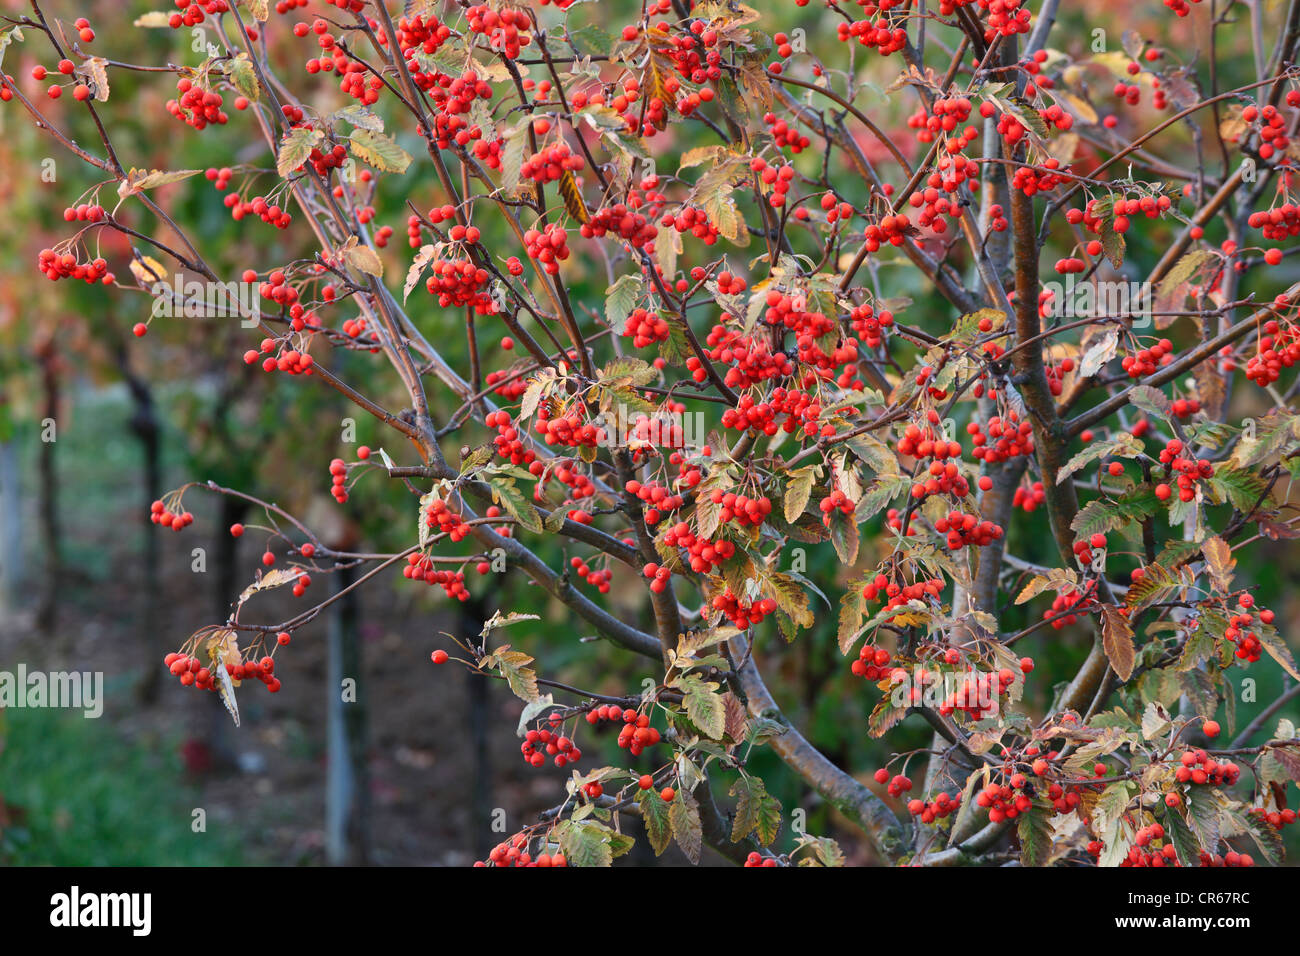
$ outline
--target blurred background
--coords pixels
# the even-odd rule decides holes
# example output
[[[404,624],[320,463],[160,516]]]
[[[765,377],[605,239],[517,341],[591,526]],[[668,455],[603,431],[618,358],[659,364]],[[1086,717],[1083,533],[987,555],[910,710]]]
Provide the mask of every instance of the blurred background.
[[[276,658],[283,691],[271,696],[253,682],[239,691],[243,725],[235,727],[214,695],[180,687],[161,661],[202,625],[219,623],[261,564],[258,535],[230,538],[230,524],[263,520],[235,499],[190,491],[184,500],[196,523],[178,535],[148,521],[149,502],[185,482],[216,480],[330,525],[359,550],[395,551],[413,542],[417,503],[405,488],[371,474],[341,507],[329,497],[328,461],[366,444],[407,458],[397,440],[316,380],[262,374],[239,359],[256,341],[234,323],[191,319],[156,320],[143,340],[130,333],[150,307],[141,294],[44,279],[36,269],[37,252],[73,232],[61,211],[90,198],[99,181],[11,102],[0,109],[0,356],[0,669],[98,671],[104,674],[106,701],[101,719],[54,709],[0,709],[0,863],[105,865],[468,864],[559,800],[568,771],[526,766],[514,732],[522,704],[499,683],[428,663],[434,647],[453,648],[439,633],[473,634],[496,609],[533,611],[543,619],[511,629],[508,641],[538,658],[541,674],[601,692],[626,694],[652,673],[645,662],[604,645],[576,641],[586,631],[514,573],[469,582],[474,600],[450,603],[437,588],[413,587],[395,569],[301,630]],[[764,668],[783,708],[830,758],[865,780],[894,751],[929,746],[929,728],[909,719],[881,743],[864,732],[877,692],[853,677],[835,645],[835,610],[821,605],[816,626],[788,647],[773,632],[764,643]],[[273,165],[250,116],[232,113],[230,126],[195,132],[165,112],[175,78],[114,69],[110,101],[99,106],[124,165],[164,169]],[[222,275],[268,269],[313,253],[307,229],[273,230],[252,218],[236,224],[209,181],[198,177],[152,193]],[[185,31],[134,28],[133,18],[163,4],[101,0],[51,0],[41,5],[51,20],[89,16],[97,33],[93,53],[138,64],[199,63]],[[1277,614],[1291,646],[1298,594],[1293,545],[1262,540],[1239,562],[1238,573]],[[391,287],[410,261],[403,239],[408,200],[421,210],[443,201],[428,163],[417,160],[406,176],[379,191],[376,222],[396,231],[385,257]],[[5,51],[3,69],[74,139],[96,152],[97,134],[82,110],[46,99],[30,68],[54,63],[48,44],[32,33]],[[1039,662],[1025,707],[1036,717],[1086,649],[1091,635],[1080,626],[1038,634],[1021,647]],[[752,764],[787,808],[807,809],[809,833],[838,836],[851,864],[872,862],[853,832],[765,751]],[[859,67],[862,105],[911,152],[917,146],[905,123],[915,98],[885,93],[898,65],[871,55]],[[312,50],[280,28],[271,30],[272,55],[292,89],[325,112],[346,103],[333,77],[307,75],[300,66]],[[467,365],[463,314],[439,310],[418,286],[410,305],[418,325],[456,367]],[[374,355],[325,351],[332,369],[391,407],[403,407],[398,383]],[[950,314],[912,269],[891,269],[886,254],[877,275],[890,296],[910,300],[908,321]],[[604,262],[584,248],[565,268],[572,297],[599,310],[610,275]],[[828,62],[846,62],[816,8],[784,7],[767,30],[803,28]],[[330,648],[358,678],[358,700],[331,741]],[[283,621],[334,584],[321,574],[304,600],[273,591],[250,602],[246,619]],[[1020,515],[1009,531],[1012,551],[1029,561],[1053,561],[1039,515]],[[852,575],[827,544],[809,548],[809,576],[834,600]],[[576,5],[575,22],[616,33],[640,4]],[[606,604],[630,621],[647,619],[640,585],[617,572]],[[1155,2],[1150,20],[1126,23],[1193,48],[1194,30]],[[93,251],[124,277],[131,246],[103,230]],[[584,742],[586,767],[629,760],[606,733]],[[670,156],[706,139],[692,125],[673,124],[655,147]],[[513,357],[495,344],[503,328],[481,327],[488,370],[509,367]],[[1278,668],[1267,660],[1250,671],[1264,703],[1281,687]],[[1084,15],[1071,11],[1057,31],[1087,57]],[[479,223],[487,248],[519,255],[491,219]],[[877,520],[867,527],[862,568],[884,556]],[[1042,614],[1038,604],[1007,609],[1003,626],[1013,630]],[[1131,266],[1140,273],[1160,252],[1130,241]],[[232,187],[261,193],[275,178],[239,173]],[[146,233],[155,227],[139,204],[125,205],[126,222]],[[1259,397],[1238,388],[1233,413],[1260,414]],[[1258,710],[1245,702],[1223,718],[1229,734]],[[540,550],[556,566],[578,553],[550,540]],[[444,417],[458,404],[434,387],[433,410]],[[1091,5],[1088,16],[1111,17],[1129,4]],[[656,862],[643,841],[624,863]],[[842,194],[862,205],[862,183],[845,182]],[[335,9],[312,1],[294,20]],[[1125,114],[1121,125],[1151,126],[1141,112]],[[356,421],[355,445],[341,440],[346,418]],[[489,433],[471,426],[463,442],[479,445]],[[423,153],[408,131],[399,138],[417,158]],[[880,144],[863,139],[868,155],[884,162]],[[796,161],[815,172],[821,158],[807,153]],[[41,440],[48,419],[56,424],[56,441]],[[1110,88],[1104,78],[1096,86],[1099,109]],[[111,185],[98,195],[107,207],[117,200]],[[492,828],[498,807],[505,815],[505,833]],[[675,848],[658,862],[683,863]],[[788,826],[776,846],[793,845]]]

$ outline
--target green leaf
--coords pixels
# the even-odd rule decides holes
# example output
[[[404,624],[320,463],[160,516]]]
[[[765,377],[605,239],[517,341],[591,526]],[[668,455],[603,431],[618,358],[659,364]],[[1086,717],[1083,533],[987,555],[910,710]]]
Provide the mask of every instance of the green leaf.
[[[252,63],[246,53],[241,52],[231,63],[229,76],[237,91],[251,101],[256,102],[261,98],[261,87]]]
[[[669,808],[669,820],[674,838],[689,860],[694,864],[698,864],[701,856],[703,839],[701,822],[698,807],[693,797],[684,788],[678,789]]]
[[[1144,443],[1129,433],[1125,432],[1112,439],[1105,441],[1094,441],[1070,459],[1057,473],[1056,484],[1061,484],[1071,475],[1085,467],[1090,463],[1109,456],[1127,458],[1138,457],[1144,451]]]
[[[356,158],[379,170],[387,172],[404,173],[413,160],[412,156],[392,139],[372,130],[361,128],[353,130],[349,140],[351,151]]]
[[[613,854],[609,838],[613,833],[597,823],[564,821],[557,829],[560,846],[569,865],[577,867],[608,867],[612,865]]]
[[[684,703],[688,718],[702,732],[711,739],[717,740],[722,738],[725,728],[726,713],[724,700],[716,691],[718,684],[711,682],[707,683],[692,675],[683,681],[684,695]]]
[[[606,319],[616,334],[620,333],[627,318],[635,307],[641,292],[642,280],[640,276],[628,274],[622,276],[606,290]]]
[[[1027,867],[1039,867],[1045,865],[1049,857],[1052,845],[1052,831],[1047,814],[1042,808],[1035,806],[1028,811],[1020,814],[1017,819],[1017,832],[1020,844],[1020,853],[1021,865]]]
[[[821,464],[813,464],[799,469],[790,473],[783,490],[783,509],[787,521],[793,523],[804,512],[816,481],[822,470]]]
[[[493,496],[510,515],[520,522],[522,526],[535,533],[540,534],[545,533],[538,511],[519,489],[513,478],[498,475],[488,479],[488,483],[492,490]]]
[[[535,671],[527,666],[534,660],[531,656],[519,651],[509,650],[507,645],[489,655],[495,662],[513,693],[526,702],[532,702],[539,699],[539,692]]]
[[[1188,806],[1189,822],[1201,845],[1210,853],[1216,852],[1221,836],[1221,825],[1220,818],[1227,802],[1220,792],[1207,786],[1193,787],[1185,798]]]
[[[653,788],[640,791],[637,798],[647,835],[656,856],[661,855],[667,847],[671,839],[670,805],[661,798],[659,791]]]
[[[1194,867],[1199,865],[1199,855],[1202,848],[1195,835],[1181,815],[1175,810],[1171,809],[1164,815],[1164,827],[1167,835],[1173,844],[1180,863],[1185,867]]]
[[[851,566],[856,563],[858,553],[860,545],[860,534],[858,525],[852,516],[845,515],[837,509],[830,513],[831,520],[830,524],[831,538],[837,554],[844,565]]]
[[[311,130],[303,128],[288,130],[281,141],[277,159],[277,172],[282,178],[286,178],[306,161],[315,147],[322,141],[324,134],[320,129]]]

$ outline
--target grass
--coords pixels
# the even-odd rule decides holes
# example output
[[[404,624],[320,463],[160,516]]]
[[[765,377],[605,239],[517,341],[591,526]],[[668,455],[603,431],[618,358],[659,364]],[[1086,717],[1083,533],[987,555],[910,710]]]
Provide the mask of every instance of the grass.
[[[75,866],[194,866],[237,865],[245,862],[238,843],[209,815],[205,833],[191,830],[193,808],[202,804],[195,788],[187,784],[169,758],[176,750],[176,740],[161,737],[154,745],[126,740],[104,720],[85,719],[79,711],[0,710],[0,799],[9,812],[10,825],[0,828],[0,864]]]

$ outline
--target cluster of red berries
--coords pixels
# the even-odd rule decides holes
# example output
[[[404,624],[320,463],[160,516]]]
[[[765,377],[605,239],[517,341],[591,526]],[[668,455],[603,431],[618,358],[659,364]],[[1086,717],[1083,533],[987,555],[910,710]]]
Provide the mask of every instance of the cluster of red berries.
[[[81,279],[90,285],[99,282],[110,285],[114,280],[114,276],[109,272],[106,260],[99,258],[87,263],[79,263],[76,256],[70,253],[59,254],[48,248],[41,250],[38,256],[38,269],[48,278],[53,281],[65,278]]]
[[[797,126],[771,112],[764,113],[763,119],[769,130],[778,149],[789,149],[792,154],[798,154],[809,147],[811,143],[810,138],[800,132]]]
[[[346,486],[347,478],[347,464],[340,458],[335,458],[330,462],[329,467],[332,483],[331,494],[339,504],[347,503],[348,495]]]
[[[1288,202],[1266,211],[1252,212],[1248,218],[1248,225],[1252,228],[1261,230],[1262,235],[1266,240],[1281,241],[1300,234],[1300,205]]]
[[[230,11],[229,3],[225,0],[175,0],[175,5],[180,12],[173,12],[169,18],[169,26],[173,29],[178,29],[182,27],[191,27],[204,22],[205,14],[216,15]]]
[[[901,584],[890,580],[885,574],[878,574],[862,588],[862,594],[865,599],[871,601],[885,599],[887,608],[899,607],[913,600],[925,601],[928,596],[937,599],[944,588],[944,581],[941,577],[918,580],[909,584]]]
[[[152,523],[179,531],[193,523],[193,514],[187,511],[173,511],[167,508],[164,502],[160,500],[156,500],[151,503],[150,510],[150,515]]]
[[[170,114],[196,129],[201,130],[210,124],[223,125],[228,122],[228,116],[221,108],[224,102],[223,97],[214,90],[205,90],[187,77],[182,77],[177,86],[180,98],[167,100],[165,107]]]
[[[918,130],[916,137],[919,142],[928,144],[945,135],[955,132],[959,124],[966,122],[972,110],[972,103],[967,97],[936,98],[928,114],[923,106],[907,120],[908,127]]]
[[[556,767],[563,767],[570,763],[576,763],[581,757],[581,753],[570,738],[545,729],[527,731],[520,749],[525,760],[534,767],[540,767],[545,763],[547,756],[551,756]]]
[[[756,851],[751,851],[747,856],[742,867],[777,867],[779,862],[773,857],[764,857]]]
[[[512,423],[509,413],[502,410],[489,412],[485,419],[486,426],[497,429],[497,437],[493,440],[498,455],[509,460],[513,465],[530,466],[536,457],[534,452],[525,448],[518,431]]]
[[[972,452],[973,457],[990,465],[1021,455],[1030,455],[1034,453],[1032,423],[1027,420],[1020,420],[1016,410],[1009,410],[1004,418],[997,416],[991,417],[985,429],[976,422],[968,424],[967,429],[975,446]]]
[[[1021,486],[1017,487],[1013,496],[1013,508],[1021,508],[1027,513],[1031,513],[1045,502],[1045,489],[1041,481],[1035,481],[1030,487]]]
[[[82,203],[74,207],[66,207],[63,213],[64,220],[68,222],[78,221],[89,222],[101,222],[105,217],[106,211],[100,204],[86,204]]]
[[[1261,387],[1265,387],[1279,379],[1282,369],[1290,367],[1300,360],[1300,330],[1290,323],[1282,327],[1275,319],[1264,324],[1263,333],[1257,344],[1257,354],[1247,361],[1246,376]]]
[[[913,783],[909,777],[901,774],[891,776],[888,770],[883,767],[874,772],[873,777],[877,783],[887,786],[889,796],[896,798],[912,789]]]
[[[869,224],[864,231],[864,244],[869,252],[876,252],[885,244],[900,246],[904,244],[906,238],[915,228],[906,215],[901,213],[896,215],[885,215],[877,223]]]
[[[496,314],[497,306],[490,294],[485,291],[489,278],[488,270],[475,266],[471,261],[460,259],[437,259],[430,265],[430,274],[425,283],[428,292],[436,296],[440,306],[447,307],[469,306],[479,315]]]
[[[1207,460],[1183,457],[1184,447],[1182,440],[1172,439],[1159,454],[1159,460],[1161,464],[1168,466],[1171,475],[1176,474],[1176,481],[1180,500],[1185,502],[1192,501],[1196,494],[1196,482],[1213,476],[1215,470],[1213,464]],[[1156,485],[1155,492],[1157,498],[1163,501],[1171,496],[1172,490],[1168,484],[1161,483]]]
[[[896,25],[885,14],[890,8],[899,4],[903,0],[866,0],[861,4],[870,18],[837,24],[837,38],[842,42],[853,40],[863,46],[876,49],[883,57],[904,49],[909,41],[905,27]]]
[[[892,312],[882,309],[878,314],[872,305],[864,304],[855,307],[850,311],[849,318],[852,328],[866,346],[876,348],[880,346],[883,338],[883,330],[892,327],[894,320]]]
[[[407,563],[403,570],[403,577],[416,581],[422,581],[431,586],[438,585],[442,587],[448,596],[463,601],[468,600],[470,595],[465,585],[465,577],[463,572],[457,571],[438,570],[430,557],[417,554],[412,554],[407,557]],[[442,663],[436,659],[434,663]]]
[[[250,200],[242,200],[236,193],[229,193],[222,202],[231,210],[232,219],[239,221],[250,213],[258,216],[263,222],[282,230],[287,229],[292,222],[292,215],[277,204],[271,203],[263,196],[257,196]]]
[[[567,231],[557,223],[550,223],[541,231],[531,228],[525,233],[526,255],[542,264],[543,271],[551,275],[558,274],[561,262],[569,257],[570,251],[567,245]]]
[[[1080,614],[1085,614],[1097,606],[1090,586],[1086,591],[1069,589],[1055,596],[1051,607],[1043,612],[1043,619],[1058,618],[1051,622],[1052,629],[1061,630],[1066,626],[1076,624]]]
[[[1180,17],[1186,17],[1190,12],[1190,8],[1188,0],[1164,0],[1164,4]],[[1199,3],[1201,0],[1190,0],[1191,3]]]
[[[987,809],[990,822],[999,823],[1005,820],[1014,819],[1022,813],[1026,812],[1033,806],[1032,791],[1024,774],[1016,773],[1010,776],[1005,784],[991,783],[977,793],[975,800],[977,806]]]
[[[664,227],[673,229],[679,233],[690,232],[692,236],[701,240],[707,245],[714,245],[720,233],[716,226],[710,222],[705,212],[701,209],[690,207],[682,207],[676,214],[666,213],[662,218],[661,223]]]
[[[650,312],[643,308],[638,307],[627,317],[622,335],[633,337],[635,348],[643,348],[668,339],[670,335],[669,323],[660,314]]]
[[[1229,617],[1228,626],[1225,631],[1225,639],[1235,643],[1236,647],[1234,654],[1238,659],[1250,663],[1258,662],[1263,651],[1263,645],[1259,638],[1248,630],[1255,622],[1253,613],[1254,597],[1248,593],[1244,593],[1238,597],[1238,607],[1235,613]],[[1271,625],[1276,616],[1271,609],[1264,608],[1258,612],[1259,622],[1264,625]]]
[[[542,184],[559,180],[565,172],[576,172],[582,169],[584,165],[583,157],[572,152],[567,144],[561,141],[545,147],[535,154],[524,160],[520,170],[521,176]]]
[[[710,603],[711,608],[722,613],[739,629],[744,630],[761,623],[763,619],[776,611],[778,606],[774,598],[764,598],[751,604],[743,602],[728,588],[722,593],[714,597]]]
[[[570,566],[574,569],[578,576],[602,594],[608,593],[610,589],[610,581],[613,573],[608,569],[593,571],[581,557],[574,556],[570,561]]]
[[[248,350],[244,355],[244,362],[250,365],[255,363],[261,354],[266,355],[261,364],[263,371],[270,373],[278,370],[292,374],[313,375],[314,358],[310,355],[295,349],[283,349],[275,355],[267,354],[275,351],[281,345],[275,339],[267,338],[262,340],[259,350]],[[338,480],[339,474],[335,472],[334,493],[337,500],[342,504],[346,499],[346,489],[343,489],[343,497],[339,497],[338,492],[344,483]]]
[[[919,798],[912,799],[908,804],[908,811],[912,816],[919,817],[922,824],[930,824],[939,819],[945,818],[960,808],[961,802],[961,794],[952,795],[941,790],[932,801],[926,801]]]
[[[774,350],[766,337],[744,335],[718,323],[710,331],[706,339],[707,353],[711,359],[729,364],[724,380],[730,388],[745,388],[770,378],[787,377],[794,373],[794,364],[784,351]],[[704,381],[708,375],[696,357],[687,360],[687,367],[692,371],[696,381]]]
[[[602,237],[609,233],[613,233],[629,243],[633,248],[653,252],[654,248],[654,241],[658,231],[653,222],[645,215],[630,208],[627,204],[618,203],[612,206],[604,207],[593,213],[589,222],[582,224],[579,228],[579,234],[584,238]]]
[[[1162,339],[1149,347],[1140,350],[1132,355],[1126,355],[1121,360],[1121,367],[1132,378],[1139,378],[1153,374],[1158,367],[1168,365],[1173,359],[1173,346],[1169,339]]]
[[[891,658],[890,652],[886,649],[867,643],[859,650],[859,658],[850,664],[850,669],[853,674],[873,683],[885,677],[889,671],[889,665]]]
[[[582,419],[583,409],[576,407],[560,415],[553,415],[548,405],[544,404],[539,407],[536,417],[535,431],[542,436],[547,445],[562,445],[572,447],[596,447],[608,437],[604,428]]]
[[[1095,533],[1087,540],[1081,539],[1077,540],[1072,544],[1077,563],[1081,566],[1088,566],[1094,563],[1097,556],[1093,551],[1104,552],[1107,545],[1107,540],[1105,534]]]
[[[722,505],[718,520],[723,524],[733,521],[742,526],[760,526],[771,513],[773,504],[768,496],[753,498],[732,492],[725,492],[715,489],[711,494],[711,502]]]
[[[820,200],[821,207],[827,213],[827,221],[832,224],[838,221],[849,221],[855,214],[855,209],[850,203],[838,200],[833,192],[826,192]]]
[[[794,166],[786,165],[777,166],[768,164],[766,160],[761,157],[757,157],[750,162],[750,169],[758,175],[763,185],[770,187],[772,191],[769,197],[769,202],[772,207],[779,208],[783,206],[795,174]]]
[[[1047,159],[1041,166],[1022,166],[1017,168],[1013,176],[1012,187],[1021,191],[1029,197],[1041,192],[1048,192],[1067,180],[1060,174],[1061,164],[1057,158]],[[1051,108],[1059,111],[1059,106]]]
[[[165,656],[164,662],[172,675],[178,677],[181,684],[215,692],[217,686],[215,676],[209,667],[202,664],[199,658],[172,652]],[[260,679],[272,693],[278,692],[282,684],[274,675],[274,662],[272,657],[265,656],[259,661],[247,661],[237,665],[225,664],[227,672],[233,680]]]
[[[841,489],[835,488],[828,495],[819,502],[819,508],[823,515],[822,522],[827,528],[831,527],[833,516],[836,512],[840,514],[851,518],[857,505]]]
[[[647,505],[644,515],[647,524],[653,526],[661,520],[664,514],[680,509],[686,501],[682,496],[673,492],[665,486],[654,482],[642,483],[634,479],[628,481],[624,487],[627,492],[634,495]]]
[[[941,518],[934,523],[935,530],[941,534],[946,534],[948,547],[953,551],[967,546],[984,547],[1003,536],[1003,528],[991,521],[985,520],[981,521],[976,514],[965,514],[959,510],[952,510],[945,518]]]
[[[450,540],[458,543],[470,534],[470,527],[459,514],[450,508],[445,500],[438,498],[433,500],[427,505],[425,516],[427,526],[439,532],[447,534]]]
[[[473,864],[477,867],[485,867],[489,864],[498,867],[512,867],[563,868],[568,866],[566,857],[560,852],[553,854],[541,853],[534,859],[527,848],[527,837],[521,833],[515,835],[511,840],[497,845],[490,853],[487,861],[479,861]]]
[[[938,710],[944,717],[960,711],[977,720],[987,716],[995,716],[999,711],[999,699],[1015,680],[1015,673],[1007,667],[995,672],[972,671],[966,674],[963,680],[940,704]],[[918,676],[923,682],[927,680],[938,681],[940,676],[936,671],[922,670]],[[915,702],[919,703],[921,699],[921,687],[914,687],[911,692]],[[1022,661],[1022,671],[1026,667]],[[1032,660],[1028,665],[1032,669]]]
[[[453,143],[464,148],[483,135],[479,126],[472,124],[464,117],[469,113],[476,99],[489,100],[492,95],[492,87],[473,70],[467,70],[464,74],[453,79],[444,74],[413,74],[413,80],[426,88],[436,108],[434,116],[434,133],[435,141],[440,149],[450,149]]]
[[[1240,767],[1231,761],[1221,762],[1217,761],[1205,751],[1199,750],[1186,750],[1181,756],[1174,778],[1180,783],[1189,783],[1199,785],[1210,784],[1216,786],[1230,786],[1236,783],[1240,775]]]
[[[521,48],[531,43],[531,37],[527,32],[532,26],[532,19],[526,10],[507,8],[496,10],[486,4],[479,4],[467,8],[468,26],[471,31],[487,37],[490,48],[512,59],[518,57]]]
[[[707,573],[720,565],[735,554],[735,544],[725,539],[711,540],[697,536],[686,522],[680,522],[665,531],[663,541],[667,546],[684,548],[690,556],[689,565],[695,573]],[[646,577],[652,576],[656,572],[649,572]],[[647,565],[647,570],[652,566]]]
[[[639,756],[645,748],[655,745],[660,741],[660,732],[650,725],[650,718],[648,714],[640,713],[633,709],[621,709],[615,705],[602,705],[587,713],[586,718],[589,723],[594,725],[604,721],[615,722],[620,720],[623,724],[618,737],[618,746],[629,751],[634,756]],[[671,795],[664,798],[671,801]]]
[[[984,34],[986,42],[991,42],[997,35],[1010,36],[1029,32],[1031,25],[1031,12],[1021,5],[1021,0],[978,0],[978,5],[989,12]]]

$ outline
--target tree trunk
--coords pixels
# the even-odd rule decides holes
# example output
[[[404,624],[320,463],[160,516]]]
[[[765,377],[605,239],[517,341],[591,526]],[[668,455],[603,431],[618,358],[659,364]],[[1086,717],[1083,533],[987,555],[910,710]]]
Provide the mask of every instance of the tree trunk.
[[[370,860],[369,815],[370,794],[366,754],[366,700],[362,675],[362,657],[358,622],[360,614],[354,590],[336,601],[328,611],[328,639],[327,718],[328,764],[326,802],[326,841],[328,862],[332,865],[366,865]],[[349,567],[333,574],[335,594],[351,584],[355,575]],[[344,680],[350,681],[349,688],[344,688]]]
[[[36,621],[39,631],[47,638],[53,637],[57,620],[58,587],[61,576],[61,552],[58,507],[58,485],[55,454],[60,393],[57,356],[52,342],[48,342],[39,349],[38,355],[42,368],[41,382],[43,403],[38,469],[39,525],[44,548],[44,565]],[[61,639],[53,642],[57,659],[66,656],[72,649]],[[46,436],[47,421],[53,423],[53,432]]]

